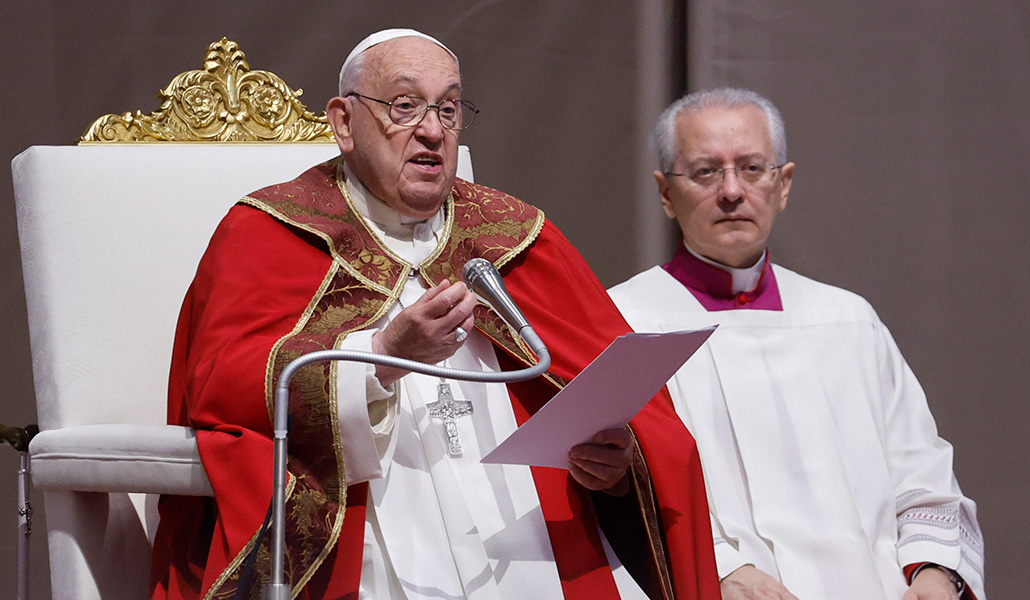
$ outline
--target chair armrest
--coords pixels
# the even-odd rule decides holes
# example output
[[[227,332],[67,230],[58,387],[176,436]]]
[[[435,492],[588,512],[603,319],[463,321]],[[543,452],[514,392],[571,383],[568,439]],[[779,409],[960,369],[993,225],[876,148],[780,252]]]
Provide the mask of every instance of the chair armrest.
[[[33,485],[43,489],[100,492],[146,493],[203,496],[212,496],[213,492],[200,459],[195,430],[181,426],[154,425],[103,424],[78,426],[41,431],[31,442],[29,448]]]

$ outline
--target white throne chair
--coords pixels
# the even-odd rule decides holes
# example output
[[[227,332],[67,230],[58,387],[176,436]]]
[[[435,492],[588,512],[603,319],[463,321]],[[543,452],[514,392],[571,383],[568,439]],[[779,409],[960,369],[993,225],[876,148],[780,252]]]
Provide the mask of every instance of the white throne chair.
[[[162,107],[152,114],[106,115],[92,125],[77,146],[35,146],[16,156],[12,165],[27,303],[38,420],[41,430],[30,445],[32,482],[44,492],[53,599],[134,600],[147,597],[151,545],[158,518],[156,506],[159,494],[213,495],[191,429],[166,425],[166,389],[174,331],[181,302],[214,227],[236,200],[257,188],[291,179],[306,169],[339,154],[325,119],[307,112],[294,91],[272,73],[251,70],[237,44],[224,39],[209,46],[203,70],[183,72],[161,91]],[[458,177],[473,179],[468,148],[460,148]]]

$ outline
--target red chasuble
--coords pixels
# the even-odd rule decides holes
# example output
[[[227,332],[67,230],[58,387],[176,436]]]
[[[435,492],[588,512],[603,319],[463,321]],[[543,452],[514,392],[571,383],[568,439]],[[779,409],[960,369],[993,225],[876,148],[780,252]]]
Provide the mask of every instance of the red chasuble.
[[[311,169],[293,181],[254,192],[232,209],[216,230],[183,305],[174,348],[169,389],[169,423],[195,427],[201,456],[216,497],[162,497],[152,565],[152,598],[231,598],[239,585],[244,558],[257,544],[258,554],[246,597],[260,598],[260,582],[268,578],[268,541],[256,539],[271,497],[271,403],[275,380],[286,363],[305,352],[332,347],[340,337],[371,325],[389,311],[412,267],[387,254],[341,193],[342,165],[338,160]],[[566,470],[534,467],[532,471],[566,598],[597,600],[619,597],[596,530],[598,515],[615,550],[653,598],[708,599],[720,597],[704,486],[695,442],[683,426],[663,389],[630,424],[638,444],[633,465],[634,492],[619,500],[584,490]],[[429,286],[456,279],[469,259],[482,256],[499,267],[510,293],[552,353],[548,376],[507,386],[517,421],[523,423],[618,336],[630,330],[580,255],[538,210],[496,190],[457,179],[446,207],[445,243],[419,274]],[[332,364],[307,366],[291,381],[291,427],[287,519],[287,578],[303,598],[356,598],[361,569],[367,484],[348,485],[337,421]],[[536,361],[490,308],[477,306],[475,327],[494,341],[501,367],[510,370]]]

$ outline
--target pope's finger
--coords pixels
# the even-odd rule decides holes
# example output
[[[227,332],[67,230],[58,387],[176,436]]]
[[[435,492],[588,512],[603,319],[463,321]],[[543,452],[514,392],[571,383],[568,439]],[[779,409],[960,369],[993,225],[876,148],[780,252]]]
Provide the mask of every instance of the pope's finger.
[[[604,488],[606,483],[592,474],[586,471],[574,463],[570,463],[569,468],[571,474],[576,481],[588,489],[595,490],[599,490]]]
[[[628,431],[624,428],[614,428],[597,432],[593,437],[591,441],[595,444],[610,445],[623,449],[628,448],[632,442],[632,438]]]
[[[460,326],[469,331],[472,324],[468,319],[473,318],[473,310],[476,304],[476,300],[474,296],[466,292],[466,295],[462,297],[455,303],[450,306],[437,318],[440,326],[446,331],[451,331]]]
[[[425,304],[431,301],[451,287],[451,281],[445,280],[440,284],[430,288],[420,297],[416,304]]]
[[[604,467],[612,467],[623,468],[629,464],[629,459],[624,451],[604,446],[592,445],[582,445],[573,448],[570,452],[570,459],[575,459],[584,465],[589,464],[595,464]]]
[[[447,284],[446,289],[440,290],[441,285],[429,290],[436,292],[434,296],[426,301],[425,305],[427,315],[434,319],[439,319],[446,316],[465,299],[468,293],[463,283],[458,282],[453,284]]]
[[[575,460],[570,460],[570,466],[576,467],[596,480],[605,484],[609,484],[618,480],[625,472],[625,470],[614,466],[591,461]]]

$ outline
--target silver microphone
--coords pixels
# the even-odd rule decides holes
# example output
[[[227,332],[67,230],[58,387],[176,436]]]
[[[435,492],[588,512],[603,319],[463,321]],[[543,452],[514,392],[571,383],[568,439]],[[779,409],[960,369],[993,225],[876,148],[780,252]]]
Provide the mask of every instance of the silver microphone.
[[[491,262],[482,258],[473,258],[465,264],[463,272],[463,279],[469,289],[485,302],[492,307],[505,322],[516,331],[519,335],[540,358],[541,350],[546,353],[546,348],[508,293],[500,274]]]
[[[463,278],[468,288],[493,308],[506,323],[518,332],[530,325],[510,296],[498,271],[491,262],[482,258],[473,258],[464,265]]]

